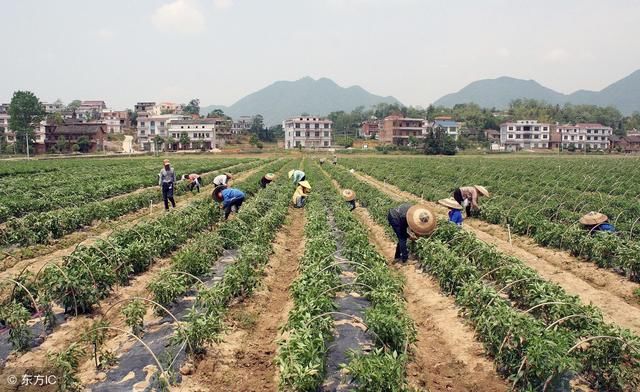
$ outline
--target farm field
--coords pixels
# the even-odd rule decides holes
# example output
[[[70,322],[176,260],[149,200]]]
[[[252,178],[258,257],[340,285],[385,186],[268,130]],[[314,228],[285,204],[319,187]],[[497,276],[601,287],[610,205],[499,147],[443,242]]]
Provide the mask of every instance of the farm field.
[[[364,156],[338,158],[338,165],[320,164],[317,156],[294,155],[240,158],[172,157],[176,173],[206,172],[203,190],[195,194],[178,184],[177,209],[166,214],[158,204],[160,191],[155,185],[162,158],[124,158],[18,163],[0,167],[0,181],[23,187],[25,197],[2,196],[24,211],[4,210],[7,219],[0,228],[5,257],[0,276],[0,382],[30,372],[55,374],[57,382],[50,390],[290,391],[345,390],[372,391],[637,391],[640,387],[640,303],[638,299],[640,270],[640,235],[636,226],[640,211],[636,159],[595,157],[451,157],[443,158]],[[387,221],[388,210],[404,202],[428,204],[439,217],[435,233],[411,243],[411,263],[394,264],[395,237]],[[481,215],[465,220],[462,231],[445,221],[446,211],[433,202],[451,194],[455,186],[485,184],[493,195],[480,199]],[[248,196],[239,211],[224,220],[222,210],[211,200],[212,178],[223,170],[234,173],[233,185]],[[82,188],[84,197],[60,197],[57,207],[41,207],[36,200],[47,193],[27,181],[32,177],[72,179],[76,170],[82,186],[69,179],[56,190]],[[615,235],[587,235],[575,224],[582,213],[597,209],[609,215],[619,232]],[[313,189],[304,208],[296,209],[290,202],[295,188],[286,174],[296,168],[303,170]],[[343,188],[356,191],[358,208],[351,212],[340,196]],[[263,189],[258,182],[266,172],[276,173],[275,181]],[[91,177],[98,183],[112,183],[113,188],[91,189]],[[60,223],[73,210],[75,223]],[[129,199],[129,206],[114,204]]]

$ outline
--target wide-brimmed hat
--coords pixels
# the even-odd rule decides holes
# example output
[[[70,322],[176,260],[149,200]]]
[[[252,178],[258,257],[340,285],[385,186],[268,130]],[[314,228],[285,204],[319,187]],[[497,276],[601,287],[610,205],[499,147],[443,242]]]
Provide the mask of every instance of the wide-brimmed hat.
[[[431,234],[435,230],[436,224],[436,216],[432,210],[425,205],[415,205],[410,207],[406,216],[409,227],[416,235],[421,236]]]
[[[221,186],[217,186],[213,191],[212,196],[214,200],[218,202],[222,202],[223,200],[221,196],[219,198],[218,194],[219,194],[227,187],[224,185],[219,185]]]
[[[269,173],[265,174],[264,178],[270,181],[271,181],[275,178],[275,174],[273,173]]]
[[[445,198],[447,199],[442,199],[438,201],[438,205],[439,204],[451,209],[462,210],[463,208],[455,199],[451,198]]]
[[[163,161],[163,165],[165,165],[170,164],[170,163],[169,159],[164,159]]]
[[[305,180],[306,181],[301,181],[297,184],[305,188],[310,189],[311,189],[311,186],[309,182]]]
[[[294,170],[290,170],[288,173],[288,178],[291,178],[293,176]]]
[[[592,211],[580,218],[580,223],[584,225],[596,225],[601,224],[607,221],[608,220],[608,216],[599,212],[596,212]]]
[[[474,185],[474,188],[482,195],[487,197],[491,195],[490,194],[488,190],[483,186],[479,185]]]
[[[224,172],[226,173],[222,173],[229,178],[232,178],[233,177],[231,173],[228,172]]]
[[[323,163],[324,161],[325,163],[325,159],[323,158],[322,157],[319,161]]]
[[[355,200],[356,196],[356,193],[352,190],[348,189],[344,189],[342,192],[342,197],[343,197],[345,201],[351,201]]]

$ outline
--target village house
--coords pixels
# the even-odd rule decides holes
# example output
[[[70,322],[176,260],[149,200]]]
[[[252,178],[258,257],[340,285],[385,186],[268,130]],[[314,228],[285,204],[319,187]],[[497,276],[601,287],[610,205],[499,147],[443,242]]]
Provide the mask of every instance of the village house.
[[[424,138],[423,132],[425,123],[425,119],[415,118],[408,118],[397,115],[392,115],[384,118],[379,133],[379,140],[382,142],[397,145],[408,145],[410,138],[415,138],[417,139]]]
[[[542,148],[546,149],[549,148],[551,124],[545,123],[540,123],[535,120],[521,120],[514,122],[507,122],[500,125],[500,144],[506,146],[508,150]]]
[[[613,134],[612,128],[600,124],[586,123],[580,123],[573,125],[569,124],[556,126],[553,137],[552,148],[559,148],[563,149],[574,148],[580,150],[592,150],[590,151],[604,150],[609,148],[609,139]]]
[[[179,149],[203,149],[210,150],[214,148],[221,149],[228,139],[230,133],[230,128],[229,121],[221,118],[202,118],[198,119],[174,120],[169,123],[168,128],[168,135],[174,142],[172,148]],[[189,141],[186,145],[182,144],[181,139],[185,133]]]
[[[365,138],[372,139],[377,139],[379,135],[381,126],[381,122],[375,118],[364,121],[361,125],[360,136]]]
[[[332,128],[333,122],[325,118],[314,116],[300,116],[283,121],[283,127],[285,135],[285,149],[301,147],[306,148],[330,148],[332,145]]]
[[[105,124],[97,123],[70,121],[66,121],[59,125],[54,123],[43,125],[44,131],[44,142],[42,146],[43,151],[37,152],[64,152],[73,151],[73,146],[78,145],[79,151],[89,153],[103,150],[106,132],[106,128]],[[87,143],[84,151],[82,150],[83,141]],[[60,147],[64,144],[63,148]]]

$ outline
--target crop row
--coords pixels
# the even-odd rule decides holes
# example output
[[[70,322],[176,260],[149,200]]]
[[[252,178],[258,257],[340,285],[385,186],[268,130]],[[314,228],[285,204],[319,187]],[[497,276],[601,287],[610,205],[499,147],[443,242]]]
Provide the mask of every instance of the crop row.
[[[456,295],[457,302],[463,307],[476,325],[478,334],[491,354],[495,357],[499,367],[507,376],[519,378],[521,385],[529,387],[542,385],[552,377],[568,371],[581,372],[594,388],[615,391],[635,390],[640,384],[640,339],[629,331],[604,322],[602,314],[596,307],[583,305],[577,296],[569,295],[559,286],[545,280],[519,260],[505,255],[476,239],[473,234],[459,230],[453,225],[442,220],[432,238],[418,240],[418,254],[423,266],[438,279],[443,290],[448,294]],[[589,340],[589,344],[571,350],[571,346],[596,336],[607,337]],[[545,344],[539,345],[530,336],[540,336]],[[526,365],[520,368],[526,357]]]
[[[147,207],[152,203],[158,203],[162,200],[161,191],[154,187],[142,191],[107,200],[87,203],[76,207],[68,207],[40,213],[30,213],[21,218],[13,218],[7,221],[5,226],[0,229],[0,246],[13,245],[27,246],[37,244],[44,244],[74,232],[80,228],[98,221],[105,221],[119,217],[127,213]],[[261,161],[252,161],[252,162],[231,166],[236,171],[248,170],[265,163]],[[175,191],[175,195],[181,195],[189,192],[187,182],[178,182]],[[218,173],[211,173],[203,176],[203,184],[210,183]]]
[[[220,210],[209,199],[195,201],[183,209],[166,214],[159,218],[113,233],[108,239],[98,241],[94,246],[79,246],[73,253],[65,257],[63,265],[48,264],[42,272],[42,276],[34,276],[28,273],[22,275],[16,279],[38,296],[33,298],[24,290],[14,290],[15,302],[23,305],[30,310],[35,310],[33,299],[40,305],[40,310],[50,314],[52,302],[61,303],[67,312],[71,309],[77,313],[90,311],[102,299],[108,296],[116,284],[126,284],[131,276],[147,270],[158,257],[165,256],[199,232],[211,226],[221,218]],[[256,193],[259,188],[259,180],[264,173],[258,172],[238,184],[249,195]],[[277,161],[264,168],[269,171],[277,171],[285,165],[287,161]],[[48,317],[49,322],[53,322],[52,318]]]
[[[49,165],[61,165],[65,170],[36,174],[0,178],[0,223],[12,217],[19,217],[31,212],[45,212],[60,208],[69,207],[100,200],[146,187],[157,185],[157,174],[161,168],[161,160],[157,158],[131,158],[119,160],[104,159],[100,160],[85,159],[53,162],[47,161]],[[182,174],[209,172],[235,164],[246,163],[255,159],[177,159],[173,163],[178,176]]]
[[[283,328],[286,339],[280,342],[277,360],[280,371],[280,388],[285,390],[300,391],[315,391],[323,381],[328,343],[331,336],[334,323],[330,313],[335,310],[334,296],[340,281],[339,276],[340,271],[333,256],[336,251],[336,240],[327,219],[327,208],[325,203],[327,191],[318,180],[314,184],[314,194],[309,197],[305,207],[306,222],[305,227],[305,250],[300,262],[300,274],[291,287],[294,305]],[[307,173],[307,177],[312,178],[311,173]]]
[[[558,178],[547,173],[534,184],[529,178],[518,175],[518,182],[505,175],[497,178],[485,172],[471,171],[465,176],[447,165],[431,167],[432,163],[439,164],[434,160],[424,160],[427,171],[415,162],[407,162],[401,159],[386,163],[373,159],[349,160],[345,163],[368,174],[432,201],[449,196],[455,186],[481,183],[490,187],[493,194],[491,198],[482,200],[481,218],[491,223],[508,226],[515,233],[531,236],[538,244],[571,251],[572,255],[586,257],[601,267],[614,268],[623,271],[632,280],[640,280],[640,241],[637,236],[640,232],[637,224],[640,208],[637,203],[629,203],[637,196],[627,190],[612,201],[610,195],[590,192],[589,184],[583,184],[586,190],[581,192],[575,189],[570,193],[563,189],[570,178],[565,178],[566,182],[556,182]],[[576,222],[581,214],[588,212],[588,208],[609,213],[620,229],[619,235],[597,232],[590,234]],[[582,183],[582,177],[570,177],[576,182]],[[553,185],[539,186],[549,180]],[[620,182],[618,186],[630,185]],[[575,172],[568,176],[578,176]],[[485,159],[482,163],[490,162]]]
[[[387,266],[385,257],[381,255],[369,241],[367,228],[355,218],[333,188],[331,194],[327,199],[331,202],[335,223],[341,234],[343,256],[352,262],[357,275],[358,286],[355,291],[361,292],[371,302],[371,306],[365,313],[365,322],[369,331],[373,332],[378,349],[370,353],[354,356],[346,368],[358,386],[358,390],[367,391],[377,390],[390,391],[407,389],[405,378],[405,368],[409,353],[409,348],[416,338],[416,332],[414,324],[407,312],[403,297],[403,280],[397,273],[393,273]],[[322,183],[330,184],[329,178],[324,177]]]
[[[595,308],[581,304],[577,297],[568,295],[562,288],[543,279],[517,259],[503,255],[466,232],[459,232],[456,227],[445,222],[440,222],[432,240],[418,240],[420,260],[439,281],[444,292],[456,295],[456,300],[476,326],[476,332],[490,354],[494,356],[500,371],[514,380],[523,388],[542,388],[545,384],[566,382],[572,372],[582,372],[593,385],[608,390],[631,390],[630,386],[637,387],[640,375],[638,365],[638,338],[627,331],[603,322],[601,313]],[[375,188],[358,180],[340,168],[330,168],[339,182],[356,189],[359,197],[366,204],[373,201],[375,205],[392,204],[391,199]],[[385,224],[383,212],[374,208],[372,215],[378,223]],[[608,336],[587,341],[584,345],[577,344],[594,336]],[[487,285],[484,281],[492,281],[494,285]]]

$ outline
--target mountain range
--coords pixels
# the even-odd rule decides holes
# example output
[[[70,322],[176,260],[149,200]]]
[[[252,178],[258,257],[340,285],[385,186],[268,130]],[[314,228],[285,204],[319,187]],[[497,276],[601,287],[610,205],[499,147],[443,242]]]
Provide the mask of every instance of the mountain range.
[[[262,114],[266,125],[275,125],[287,118],[305,113],[322,116],[334,111],[351,111],[359,106],[369,107],[379,103],[394,103],[401,104],[398,100],[390,96],[385,97],[372,94],[357,85],[346,88],[340,86],[330,79],[322,78],[316,80],[310,77],[305,77],[295,81],[278,81],[239,100],[230,106],[224,106],[214,105],[201,108],[201,113],[205,114],[215,109],[221,109],[228,115],[234,118],[241,116],[251,116],[257,114]]]
[[[512,100],[522,98],[541,100],[551,104],[585,104],[603,106],[612,106],[620,110],[623,114],[628,115],[635,111],[640,111],[640,69],[599,91],[579,90],[571,94],[564,94],[546,87],[533,80],[526,80],[507,77],[501,77],[494,79],[479,80],[471,83],[456,93],[446,95],[434,102],[435,106],[451,107],[461,103],[476,103],[482,107],[503,109],[507,107]]]

